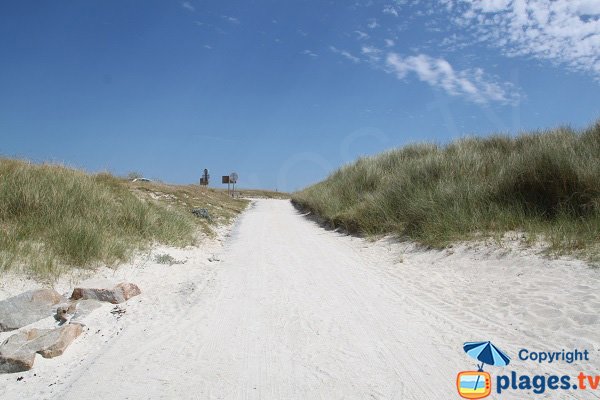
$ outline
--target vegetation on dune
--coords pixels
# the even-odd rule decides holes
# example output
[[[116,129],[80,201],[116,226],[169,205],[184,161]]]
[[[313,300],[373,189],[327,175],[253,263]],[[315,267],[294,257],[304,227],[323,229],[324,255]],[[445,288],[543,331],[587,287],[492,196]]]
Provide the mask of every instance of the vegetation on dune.
[[[17,268],[37,277],[46,278],[56,277],[63,272],[74,267],[92,267],[101,263],[111,265],[129,259],[134,251],[155,242],[178,246],[195,244],[199,227],[209,232],[208,222],[195,217],[190,211],[190,207],[206,207],[220,219],[227,220],[242,210],[246,205],[246,201],[230,199],[227,195],[217,193],[207,194],[196,188],[128,182],[105,173],[91,175],[58,165],[37,165],[18,160],[0,159],[0,271]]]
[[[196,185],[173,185],[156,182],[139,182],[123,182],[127,187],[139,197],[148,201],[153,201],[163,205],[170,209],[181,211],[189,215],[190,211],[197,208],[203,208],[207,210],[211,218],[210,219],[194,218],[196,225],[200,226],[202,232],[209,236],[214,236],[213,228],[215,224],[219,225],[228,223],[247,206],[248,201],[243,199],[234,199],[229,196],[226,191],[218,189],[203,187]]]
[[[236,189],[236,196],[238,193],[240,197],[249,198],[275,199],[290,199],[291,195],[289,193],[285,192],[274,191],[257,189]]]
[[[541,238],[551,244],[551,250],[597,256],[600,239],[600,121],[590,128],[582,131],[563,128],[511,137],[498,135],[482,138],[468,138],[455,141],[445,146],[418,144],[392,150],[373,157],[363,158],[336,171],[325,180],[293,195],[292,200],[298,206],[314,213],[331,225],[354,233],[373,234],[397,234],[434,247],[442,247],[452,242],[487,235],[497,235],[509,231],[524,231],[530,239]]]

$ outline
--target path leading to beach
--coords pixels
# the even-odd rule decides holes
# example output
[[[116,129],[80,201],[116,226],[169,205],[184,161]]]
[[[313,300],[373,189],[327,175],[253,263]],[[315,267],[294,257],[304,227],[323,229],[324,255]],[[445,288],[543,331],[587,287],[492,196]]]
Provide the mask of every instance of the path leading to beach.
[[[89,331],[75,342],[64,356],[51,360],[38,360],[23,382],[7,382],[3,398],[33,398],[80,399],[86,397],[118,399],[394,399],[434,400],[456,398],[455,378],[458,371],[474,369],[476,364],[461,351],[464,341],[491,340],[512,356],[514,369],[521,374],[578,374],[580,370],[600,374],[599,330],[600,288],[598,273],[574,261],[551,261],[521,252],[498,249],[458,247],[443,251],[429,251],[384,240],[371,242],[323,229],[297,212],[287,200],[258,200],[245,212],[223,246],[215,247],[217,261],[206,262],[206,250],[196,257],[188,250],[174,255],[190,259],[185,265],[166,266],[148,265],[124,270],[128,279],[138,282],[144,293],[127,304],[127,313],[115,323],[102,313],[88,323]],[[593,351],[591,362],[543,364],[518,360],[517,353],[521,347],[540,352],[584,347]],[[546,398],[599,398],[593,392],[545,392]],[[506,391],[501,398],[524,398],[525,392]],[[492,374],[506,373],[512,369],[487,368]]]

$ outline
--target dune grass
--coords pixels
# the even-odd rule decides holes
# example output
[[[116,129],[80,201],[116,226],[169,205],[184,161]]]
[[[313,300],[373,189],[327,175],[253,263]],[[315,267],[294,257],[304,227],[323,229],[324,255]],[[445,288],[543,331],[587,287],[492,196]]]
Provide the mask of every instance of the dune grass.
[[[134,184],[105,173],[94,175],[57,165],[37,165],[18,160],[0,159],[0,271],[15,269],[39,278],[51,279],[72,268],[91,268],[101,264],[112,265],[128,260],[135,250],[143,248],[155,242],[177,246],[191,245],[197,243],[199,229],[207,230],[208,221],[201,221],[190,212],[189,208],[193,203],[199,207],[207,205],[206,197],[198,196],[196,200],[180,201],[178,196],[173,195],[171,202],[162,200],[167,190],[178,193],[181,197],[192,189],[160,185],[164,192],[151,183],[145,185],[154,188],[154,197],[140,195],[141,190]],[[222,212],[223,219],[228,219],[245,208],[245,202],[218,195],[210,200],[220,207],[225,203],[229,208]]]
[[[249,201],[243,199],[228,197],[227,191],[213,188],[201,187],[198,185],[173,185],[157,182],[133,182],[129,181],[124,183],[129,189],[139,197],[148,201],[154,201],[168,208],[183,211],[187,214],[193,209],[198,208],[203,208],[207,210],[211,218],[210,220],[195,217],[194,221],[200,228],[203,233],[209,236],[214,236],[214,226],[229,223],[237,215],[244,210]]]
[[[291,197],[290,193],[284,192],[266,190],[256,189],[236,189],[236,195],[246,198],[274,199],[290,199]]]
[[[443,247],[453,242],[477,237],[502,235],[506,231],[525,232],[530,240],[541,239],[549,244],[550,250],[562,253],[579,253],[597,259],[600,240],[600,122],[582,131],[563,128],[511,137],[499,135],[482,138],[465,138],[443,146],[431,144],[417,144],[395,149],[373,157],[363,158],[334,172],[325,180],[294,194],[291,200],[299,207],[313,212],[333,227],[340,227],[350,232],[370,235],[392,233],[434,247]]]

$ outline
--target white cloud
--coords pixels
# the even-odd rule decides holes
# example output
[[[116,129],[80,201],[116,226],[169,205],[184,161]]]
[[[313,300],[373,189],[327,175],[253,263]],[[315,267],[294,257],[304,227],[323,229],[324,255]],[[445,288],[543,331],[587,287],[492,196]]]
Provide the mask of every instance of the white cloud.
[[[195,11],[195,7],[188,1],[185,1],[181,3],[181,6],[185,9],[189,11],[194,12]]]
[[[394,40],[390,39],[384,39],[386,47],[391,47],[395,45],[395,44]]]
[[[391,5],[385,5],[383,9],[383,13],[386,14],[392,15],[396,17],[400,16],[399,15],[396,9]]]
[[[307,55],[313,57],[318,57],[318,55],[310,50],[307,49],[307,50],[302,51],[302,54]]]
[[[367,56],[369,61],[373,63],[377,63],[379,62],[381,58],[380,56],[382,52],[381,50],[375,47],[371,46],[362,46],[361,49],[361,53],[366,56]]]
[[[357,34],[357,38],[360,40],[368,39],[369,37],[369,35],[364,32],[357,30],[354,32]]]
[[[400,79],[405,79],[409,73],[414,73],[422,81],[433,87],[439,88],[453,96],[462,96],[476,103],[483,104],[494,101],[506,104],[513,104],[519,101],[519,95],[511,83],[499,83],[487,76],[482,69],[478,68],[459,71],[455,70],[449,62],[441,58],[434,58],[424,54],[414,56],[404,57],[392,52],[387,55],[386,64],[388,72],[393,73]]]
[[[600,79],[600,0],[444,0],[453,11],[455,22],[469,29],[483,41],[500,48],[506,56],[529,56],[538,59],[545,59],[557,64],[566,66],[572,69],[591,73]]]
[[[501,11],[509,6],[511,0],[489,0],[485,1],[479,2],[484,12],[496,12]]]
[[[359,63],[360,59],[357,57],[348,52],[349,51],[339,49],[333,46],[330,46],[330,50],[335,53],[340,55],[351,61],[355,63]]]
[[[382,53],[380,52],[382,51],[372,46],[362,46],[361,51],[364,54],[369,55]]]
[[[370,29],[374,29],[380,26],[375,18],[371,18],[373,19],[369,19],[367,26]]]
[[[230,16],[224,15],[223,14],[222,18],[231,23],[238,24],[240,22],[238,18]]]

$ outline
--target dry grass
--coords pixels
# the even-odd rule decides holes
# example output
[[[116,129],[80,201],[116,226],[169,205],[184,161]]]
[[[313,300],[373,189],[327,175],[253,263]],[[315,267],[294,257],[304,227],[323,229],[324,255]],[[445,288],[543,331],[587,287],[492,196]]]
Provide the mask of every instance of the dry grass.
[[[392,233],[435,247],[443,247],[451,242],[484,236],[493,236],[509,231],[524,231],[533,242],[537,237],[549,243],[552,252],[577,254],[592,259],[598,259],[600,239],[600,122],[588,129],[578,132],[565,128],[527,134],[514,138],[498,135],[485,138],[469,138],[456,141],[444,147],[431,144],[419,144],[392,150],[374,157],[364,158],[335,172],[325,180],[293,195],[293,201],[297,206],[312,211],[332,226],[367,235]]]
[[[155,182],[133,182],[129,181],[123,183],[133,192],[146,201],[157,201],[164,205],[168,208],[187,213],[196,208],[203,208],[207,210],[211,217],[211,221],[200,218],[195,218],[195,222],[201,227],[202,231],[209,236],[213,234],[212,225],[228,224],[234,217],[244,210],[248,203],[247,200],[236,198],[234,199],[227,195],[227,191],[217,189],[202,187],[198,185],[172,185]]]
[[[99,265],[115,265],[129,259],[135,250],[145,248],[155,242],[178,246],[197,244],[200,229],[206,233],[211,233],[211,222],[195,217],[191,212],[192,207],[206,207],[214,216],[213,223],[225,223],[245,208],[246,201],[232,199],[220,193],[202,192],[199,188],[148,183],[132,183],[105,173],[92,175],[61,166],[48,164],[38,165],[16,160],[0,159],[0,271],[15,269],[42,279],[52,279],[73,268],[92,268]]]
[[[264,190],[256,189],[241,189],[238,191],[236,188],[236,197],[239,192],[239,196],[239,197],[250,198],[275,199],[291,199],[291,194],[284,192],[280,192]]]

